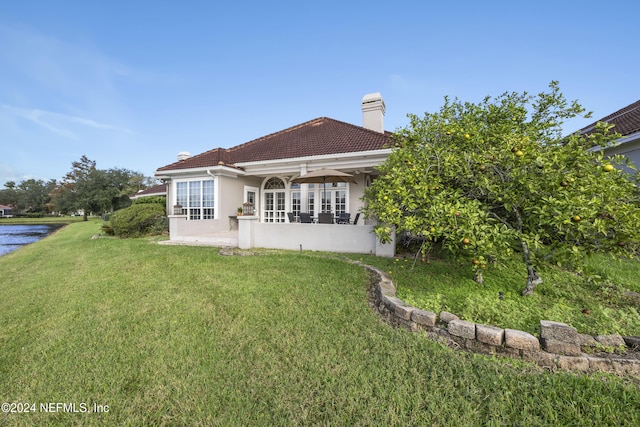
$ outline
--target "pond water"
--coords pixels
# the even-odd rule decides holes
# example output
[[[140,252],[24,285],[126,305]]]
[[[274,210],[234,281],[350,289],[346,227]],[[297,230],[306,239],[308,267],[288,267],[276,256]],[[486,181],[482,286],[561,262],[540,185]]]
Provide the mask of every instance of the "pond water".
[[[0,256],[4,255],[28,244],[33,243],[45,237],[61,226],[58,224],[31,224],[27,225],[11,224],[2,224],[0,227]]]

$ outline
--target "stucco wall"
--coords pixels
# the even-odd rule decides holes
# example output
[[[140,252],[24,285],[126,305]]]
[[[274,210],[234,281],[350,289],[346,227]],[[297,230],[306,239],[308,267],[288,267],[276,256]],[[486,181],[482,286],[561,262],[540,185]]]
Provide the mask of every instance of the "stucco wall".
[[[640,168],[640,138],[636,139],[627,141],[622,144],[606,149],[605,152],[608,155],[621,154],[625,156],[635,164],[636,168]],[[636,172],[630,169],[627,172],[634,173]]]
[[[228,216],[224,218],[215,220],[187,220],[186,215],[170,215],[169,218],[170,240],[183,240],[187,237],[197,237],[195,236],[205,237],[213,235],[214,233],[228,231],[231,225]]]
[[[369,225],[315,224],[304,224],[300,223],[288,224],[262,223],[258,222],[257,217],[240,217],[239,222],[239,246],[244,249],[255,248],[266,248],[290,250],[303,250],[324,251],[346,253],[353,253],[374,254],[378,256],[391,257],[395,255],[395,241],[384,245],[379,242],[373,232],[373,226]]]

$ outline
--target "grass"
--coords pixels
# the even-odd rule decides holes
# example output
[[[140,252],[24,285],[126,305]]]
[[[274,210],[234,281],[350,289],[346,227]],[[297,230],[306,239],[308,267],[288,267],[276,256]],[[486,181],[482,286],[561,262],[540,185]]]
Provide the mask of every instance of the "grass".
[[[520,293],[526,282],[526,271],[520,259],[516,258],[484,271],[484,283],[480,286],[472,280],[472,272],[467,263],[447,260],[442,257],[430,260],[429,264],[414,263],[412,258],[383,259],[371,257],[367,261],[391,273],[397,288],[397,296],[411,305],[438,313],[443,310],[454,313],[466,320],[508,328],[523,330],[535,335],[539,335],[539,320],[550,320],[571,324],[581,333],[594,335],[605,334],[616,334],[634,336],[640,334],[640,314],[638,310],[640,302],[640,262],[636,259],[613,259],[605,255],[589,257],[582,273],[578,274],[552,266],[543,267],[539,270],[544,282],[537,287],[534,296],[523,298]]]
[[[424,425],[447,426],[503,425],[639,425],[640,380],[606,375],[551,374],[527,363],[454,351],[408,331],[391,329],[367,305],[367,273],[359,266],[310,254],[293,252],[266,252],[258,256],[221,256],[215,248],[153,245],[149,239],[90,239],[99,229],[99,222],[73,223],[45,239],[0,258],[0,402],[60,402],[110,406],[107,413],[44,413],[0,414],[0,425],[377,425]]]

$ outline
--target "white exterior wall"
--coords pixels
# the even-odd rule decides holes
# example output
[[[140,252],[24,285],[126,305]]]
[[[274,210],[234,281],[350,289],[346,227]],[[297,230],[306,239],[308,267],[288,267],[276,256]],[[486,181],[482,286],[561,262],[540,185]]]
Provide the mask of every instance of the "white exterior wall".
[[[239,247],[243,249],[255,248],[265,248],[289,250],[305,250],[347,253],[356,253],[371,254],[386,257],[393,257],[395,253],[395,235],[392,242],[388,244],[381,244],[373,232],[373,226],[332,224],[303,224],[299,223],[289,224],[259,223],[256,217],[240,218],[239,225]]]
[[[611,155],[618,154],[624,155],[632,161],[636,167],[640,169],[640,135],[634,134],[627,137],[624,137],[619,140],[618,144],[605,150],[605,154]],[[629,170],[630,173],[634,173],[636,171]]]

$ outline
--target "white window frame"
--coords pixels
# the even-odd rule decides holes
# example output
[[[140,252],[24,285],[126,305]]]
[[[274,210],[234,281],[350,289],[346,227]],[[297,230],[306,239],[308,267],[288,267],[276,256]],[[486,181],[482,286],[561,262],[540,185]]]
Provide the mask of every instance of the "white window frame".
[[[218,198],[219,191],[218,184],[218,180],[213,177],[199,177],[197,178],[185,178],[173,180],[174,190],[174,198],[173,203],[174,205],[180,203],[182,206],[182,214],[187,216],[187,220],[212,220],[219,219]],[[205,201],[203,195],[204,182],[213,182],[213,206],[203,206]],[[189,206],[192,199],[190,192],[191,187],[190,183],[193,183],[198,181],[200,186],[199,195],[198,206]],[[187,187],[186,204],[182,201],[178,201],[178,184],[182,183],[186,183]],[[204,218],[206,209],[213,209],[213,218]],[[197,218],[194,217],[194,212],[197,208],[200,211]]]
[[[251,192],[255,193],[254,208],[254,214],[257,215],[260,211],[260,189],[257,187],[244,185],[244,190],[243,203],[247,203],[249,200],[248,194]]]
[[[286,214],[289,208],[289,200],[290,190],[286,180],[278,176],[270,176],[265,179],[262,184],[262,192],[261,196],[262,200],[261,222],[270,223],[282,223],[286,222]],[[266,188],[266,184],[273,178],[280,180],[285,187],[281,189],[270,189]],[[273,194],[273,203],[274,209],[271,211],[267,211],[268,203],[268,195]],[[281,192],[282,194],[284,205],[284,209],[278,209],[279,197]]]
[[[341,183],[330,183],[326,183],[327,188],[326,193],[329,198],[329,204],[330,212],[334,214],[337,217],[341,212],[349,213],[350,211],[349,203],[350,199],[350,184],[345,182],[343,187]],[[313,189],[309,189],[309,193],[313,192],[315,196],[314,199],[314,214],[317,215],[318,213],[323,211],[323,198],[325,191],[323,188],[323,184],[316,184]],[[340,191],[345,191],[345,196],[344,211],[336,209],[336,193]]]

